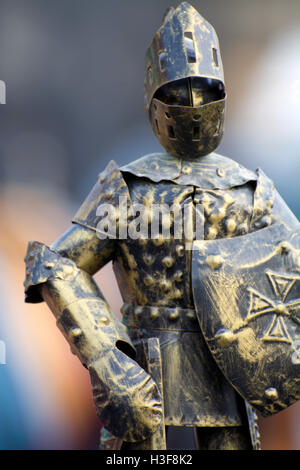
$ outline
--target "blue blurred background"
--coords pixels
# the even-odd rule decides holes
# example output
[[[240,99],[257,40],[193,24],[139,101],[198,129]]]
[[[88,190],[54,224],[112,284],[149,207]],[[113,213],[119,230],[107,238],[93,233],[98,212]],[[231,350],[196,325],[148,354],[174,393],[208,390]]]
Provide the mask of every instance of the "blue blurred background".
[[[0,449],[96,449],[98,438],[98,425],[92,401],[88,375],[74,356],[56,327],[53,317],[45,305],[27,305],[23,303],[24,256],[28,239],[51,243],[68,227],[73,214],[94,183],[97,175],[112,158],[122,165],[141,156],[161,149],[151,131],[143,107],[144,53],[161,21],[165,9],[180,2],[168,0],[108,0],[0,0],[0,78],[7,84],[7,105],[0,105],[0,310],[0,340],[6,343],[6,365],[0,364]],[[253,169],[260,167],[273,179],[280,193],[299,218],[300,212],[299,164],[300,142],[300,0],[192,0],[192,4],[215,26],[220,40],[228,96],[226,134],[218,151]],[[300,449],[300,406],[296,405],[274,417],[260,420],[263,449]],[[121,301],[111,270],[108,265],[97,277],[103,291],[118,315]]]

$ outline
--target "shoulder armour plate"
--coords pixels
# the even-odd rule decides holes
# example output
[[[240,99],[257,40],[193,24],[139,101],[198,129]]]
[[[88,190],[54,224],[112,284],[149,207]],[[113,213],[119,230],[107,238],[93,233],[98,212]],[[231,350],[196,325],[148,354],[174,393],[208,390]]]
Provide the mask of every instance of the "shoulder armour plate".
[[[98,207],[105,204],[113,206],[115,208],[119,207],[120,199],[121,196],[123,202],[126,200],[128,206],[130,203],[130,195],[126,183],[118,166],[113,160],[107,166],[103,172],[99,174],[97,182],[73,218],[72,222],[79,224],[95,231],[100,229],[98,229],[97,225],[100,220],[100,216],[96,214]],[[118,225],[118,211],[116,211],[116,222]]]

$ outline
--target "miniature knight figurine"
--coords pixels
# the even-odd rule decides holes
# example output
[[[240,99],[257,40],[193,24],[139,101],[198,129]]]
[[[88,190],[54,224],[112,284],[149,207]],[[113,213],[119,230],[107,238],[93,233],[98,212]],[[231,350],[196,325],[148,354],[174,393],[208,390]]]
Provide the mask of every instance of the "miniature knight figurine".
[[[300,398],[299,357],[300,258],[299,223],[261,170],[251,171],[232,160],[214,152],[223,135],[226,94],[218,39],[212,26],[186,1],[176,8],[169,9],[146,54],[145,102],[147,112],[153,131],[166,152],[147,155],[121,168],[112,161],[100,175],[94,187],[74,217],[72,227],[50,247],[37,242],[30,242],[26,258],[27,270],[25,285],[27,302],[47,302],[72,350],[90,372],[96,408],[102,427],[102,449],[109,442],[111,447],[125,449],[165,449],[165,428],[172,426],[194,426],[198,449],[259,449],[259,441],[254,408],[266,416],[280,411]],[[124,303],[122,323],[113,313],[92,276],[111,260]],[[160,231],[153,233],[154,207],[173,208],[166,224],[163,211],[156,221]],[[145,208],[144,219],[139,215],[140,234],[134,211],[136,206]]]

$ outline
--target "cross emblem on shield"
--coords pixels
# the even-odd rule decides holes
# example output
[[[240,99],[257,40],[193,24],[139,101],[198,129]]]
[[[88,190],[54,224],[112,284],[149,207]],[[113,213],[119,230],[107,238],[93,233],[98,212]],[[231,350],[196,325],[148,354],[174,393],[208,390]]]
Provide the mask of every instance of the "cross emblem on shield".
[[[285,324],[285,317],[289,317],[297,323],[300,324],[299,315],[300,299],[293,300],[289,302],[286,302],[286,298],[297,280],[300,280],[300,276],[292,276],[279,274],[268,270],[266,274],[276,299],[272,300],[251,287],[248,289],[249,295],[249,306],[247,316],[245,321],[247,325],[253,319],[263,315],[273,313],[271,321],[267,328],[264,332],[262,338],[263,341],[278,341],[292,344],[292,341]]]

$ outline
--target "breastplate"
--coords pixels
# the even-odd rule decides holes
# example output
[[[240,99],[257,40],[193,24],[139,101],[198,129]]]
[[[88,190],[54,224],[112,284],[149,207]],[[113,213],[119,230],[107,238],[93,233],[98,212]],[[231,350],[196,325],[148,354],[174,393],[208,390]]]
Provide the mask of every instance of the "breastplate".
[[[253,188],[251,183],[229,189],[204,190],[193,186],[184,186],[165,181],[154,183],[148,179],[135,177],[131,175],[126,182],[129,189],[132,205],[140,204],[148,208],[158,205],[171,208],[175,204],[177,208],[181,206],[182,228],[181,234],[175,224],[175,215],[171,215],[170,230],[164,226],[164,217],[161,218],[159,235],[156,239],[150,238],[153,227],[153,217],[148,217],[147,224],[147,233],[148,237],[138,236],[134,239],[130,238],[118,241],[118,250],[114,263],[114,269],[124,302],[142,306],[146,305],[168,307],[194,308],[191,285],[191,246],[188,242],[187,231],[191,227],[197,238],[210,239],[229,237],[240,235],[249,232],[251,228],[251,217],[253,205]]]

